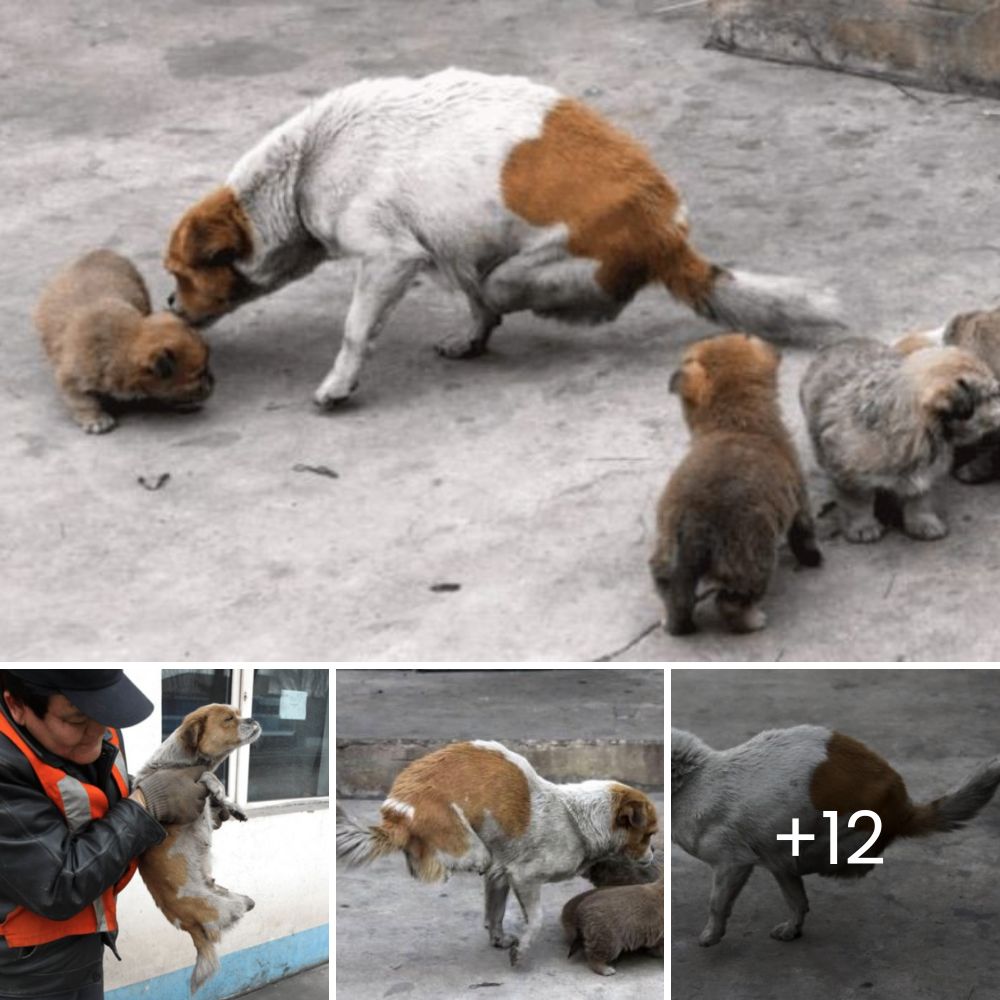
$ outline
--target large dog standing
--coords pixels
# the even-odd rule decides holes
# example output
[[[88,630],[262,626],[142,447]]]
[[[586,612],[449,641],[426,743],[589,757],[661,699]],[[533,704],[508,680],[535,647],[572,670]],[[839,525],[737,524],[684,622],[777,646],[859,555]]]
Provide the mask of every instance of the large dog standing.
[[[164,264],[177,280],[170,306],[189,322],[204,323],[304,275],[328,258],[356,257],[360,264],[336,362],[315,393],[316,403],[327,407],[347,398],[357,386],[362,363],[389,312],[420,272],[430,272],[466,296],[472,317],[466,330],[437,345],[447,357],[468,357],[481,353],[504,314],[525,310],[565,320],[602,321],[614,318],[643,286],[656,281],[699,314],[730,327],[766,335],[802,337],[831,325],[832,297],[808,292],[800,282],[727,270],[706,261],[688,242],[686,213],[677,192],[640,145],[584,105],[525,79],[451,69],[421,78],[370,79],[331,92],[271,132],[236,164],[225,183],[185,212],[170,237]]]
[[[595,862],[619,855],[651,866],[655,854],[650,842],[657,829],[656,808],[643,792],[614,781],[593,780],[572,784],[553,784],[540,776],[526,759],[494,741],[475,741],[452,744],[412,762],[399,774],[382,806],[379,826],[365,828],[337,808],[337,856],[352,864],[366,864],[383,855],[402,850],[412,876],[423,881],[441,881],[457,870],[484,874],[486,928],[493,946],[509,949],[511,965],[526,953],[541,922],[540,885],[586,874]],[[513,890],[527,921],[519,940],[502,931],[508,891]]]
[[[771,936],[785,942],[799,937],[809,908],[802,877],[808,873],[853,879],[867,874],[885,849],[896,837],[912,837],[957,829],[987,804],[1000,784],[1000,756],[984,762],[955,790],[926,804],[913,804],[901,777],[884,759],[855,739],[820,726],[804,725],[764,732],[729,750],[715,751],[691,733],[672,728],[671,779],[672,840],[690,854],[712,866],[713,875],[708,921],[698,940],[706,947],[721,941],[734,903],[756,865],[772,873],[790,910],[790,918],[771,929]],[[851,816],[861,809],[877,814],[882,827],[877,840],[860,853],[872,836],[873,824],[866,817],[850,828]],[[830,826],[824,811],[837,812],[837,863],[830,863]],[[798,845],[796,857],[787,838],[794,824],[813,838]],[[856,851],[865,862],[847,863]]]

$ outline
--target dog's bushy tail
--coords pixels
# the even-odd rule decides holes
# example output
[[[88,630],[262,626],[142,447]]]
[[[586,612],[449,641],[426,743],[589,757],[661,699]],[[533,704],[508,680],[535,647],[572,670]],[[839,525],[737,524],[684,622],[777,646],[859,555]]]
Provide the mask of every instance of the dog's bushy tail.
[[[912,818],[906,829],[902,831],[902,836],[917,836],[958,829],[977,814],[990,801],[1000,784],[1000,756],[979,765],[961,785],[946,795],[929,803],[915,806]]]
[[[217,932],[214,937],[202,927],[196,926],[188,930],[197,950],[197,959],[190,980],[190,991],[192,995],[213,975],[219,970],[220,964],[215,944],[219,936]]]
[[[380,827],[365,827],[346,814],[338,803],[337,807],[336,840],[336,855],[350,865],[360,865],[367,864],[384,855],[402,849],[389,832]]]
[[[837,298],[832,291],[798,278],[764,275],[741,270],[731,270],[709,263],[686,243],[673,243],[667,252],[661,255],[660,278],[671,294],[702,316],[726,328],[759,335],[773,341],[813,345],[846,330]]]

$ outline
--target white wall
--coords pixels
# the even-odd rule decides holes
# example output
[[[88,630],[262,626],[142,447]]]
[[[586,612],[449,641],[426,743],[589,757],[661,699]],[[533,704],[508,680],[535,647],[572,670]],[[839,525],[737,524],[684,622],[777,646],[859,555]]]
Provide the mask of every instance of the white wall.
[[[222,955],[329,923],[329,849],[333,837],[327,806],[312,811],[254,817],[251,806],[247,823],[229,821],[213,834],[213,874],[217,881],[231,890],[253,897],[257,906],[234,928],[223,935],[219,951]],[[119,928],[118,948],[123,960],[120,964],[110,954],[105,962],[105,989],[109,991],[192,965],[196,954],[189,935],[172,927],[155,906],[138,873],[118,900]],[[157,706],[150,719],[124,732],[130,772],[135,774],[160,740],[160,683],[158,667],[130,667],[125,672]]]

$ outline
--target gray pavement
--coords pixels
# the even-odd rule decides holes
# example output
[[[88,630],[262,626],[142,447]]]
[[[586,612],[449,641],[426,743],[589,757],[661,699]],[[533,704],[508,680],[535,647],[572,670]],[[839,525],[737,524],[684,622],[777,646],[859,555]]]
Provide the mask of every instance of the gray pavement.
[[[1000,799],[994,799],[965,829],[920,840],[898,841],[887,848],[882,868],[853,884],[815,877],[805,879],[811,907],[802,939],[787,944],[770,939],[768,931],[784,917],[784,904],[772,877],[758,870],[737,899],[725,938],[713,948],[700,948],[696,940],[706,917],[710,878],[708,867],[675,847],[672,851],[672,996],[680,1000],[992,1000],[998,995],[1000,968]],[[671,724],[694,732],[716,749],[735,745],[764,729],[808,723],[828,725],[863,741],[889,761],[902,776],[914,802],[928,802],[965,778],[977,763],[1000,752],[997,709],[1000,704],[1000,670],[931,669],[789,670],[672,670],[671,674]]]
[[[824,569],[798,573],[783,556],[768,602],[769,629],[748,638],[725,635],[707,614],[703,633],[681,641],[652,629],[661,613],[646,572],[656,498],[688,439],[667,382],[684,344],[711,330],[657,292],[646,293],[613,324],[580,330],[521,314],[505,320],[487,357],[465,365],[438,358],[431,343],[464,320],[464,304],[429,285],[414,290],[391,317],[356,402],[335,414],[314,413],[310,395],[333,358],[353,279],[350,266],[326,265],[308,279],[226,318],[210,331],[218,391],[199,414],[131,414],[110,437],[85,437],[65,415],[29,319],[40,286],[68,256],[104,244],[135,257],[160,304],[171,286],[159,263],[171,226],[264,132],[325,90],[368,75],[429,72],[450,64],[531,75],[587,100],[646,143],[683,192],[699,248],[717,262],[811,278],[840,288],[854,329],[887,337],[994,300],[1000,200],[997,196],[997,105],[989,100],[909,91],[878,81],[706,52],[706,8],[661,17],[631,0],[463,3],[441,0],[332,6],[319,0],[120,5],[109,0],[51,0],[19,6],[0,39],[0,188],[2,192],[0,287],[5,353],[0,379],[0,511],[0,653],[10,659],[593,660],[607,655],[644,660],[979,659],[998,654],[993,609],[1000,543],[997,485],[943,490],[952,535],[925,545],[893,535],[871,548],[830,540]],[[794,393],[809,352],[786,350],[781,389],[787,417],[806,446]],[[338,479],[294,471],[297,464],[330,466]],[[164,473],[171,479],[154,493],[137,483]]]
[[[617,971],[613,977],[598,977],[577,955],[569,960],[558,917],[562,907],[572,896],[593,887],[580,877],[542,887],[544,922],[524,967],[511,968],[506,952],[490,947],[483,925],[481,879],[473,875],[456,875],[443,884],[424,884],[411,879],[401,856],[384,858],[365,868],[337,867],[335,900],[337,949],[336,986],[338,1000],[366,1000],[394,996],[423,1000],[454,1000],[467,996],[529,1000],[660,1000],[664,991],[663,962],[645,954],[627,954],[614,963]],[[377,820],[379,803],[368,800],[341,800],[346,812],[365,822]],[[517,932],[521,918],[515,902],[509,904],[505,927]],[[663,794],[651,795],[662,815]]]
[[[329,964],[324,964],[286,978],[257,990],[241,995],[252,1000],[328,1000],[331,996],[330,987]]]

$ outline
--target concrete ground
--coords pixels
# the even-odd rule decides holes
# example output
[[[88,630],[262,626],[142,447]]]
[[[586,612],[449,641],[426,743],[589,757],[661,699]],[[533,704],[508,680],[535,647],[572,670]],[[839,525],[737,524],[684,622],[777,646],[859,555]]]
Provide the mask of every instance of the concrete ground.
[[[324,964],[286,978],[255,991],[240,995],[255,1000],[325,1000],[332,996],[330,989],[329,964]]]
[[[995,998],[1000,974],[1000,798],[995,798],[965,829],[920,840],[896,841],[885,853],[882,869],[852,883],[810,877],[805,880],[811,908],[802,938],[789,944],[770,939],[769,929],[784,918],[784,904],[769,874],[757,871],[737,900],[724,940],[709,949],[699,947],[696,940],[706,918],[710,878],[709,868],[676,847],[672,849],[672,995],[687,1000],[984,1000]],[[1000,670],[936,670],[676,669],[671,672],[671,724],[694,732],[716,749],[733,746],[764,729],[806,723],[825,724],[860,739],[888,760],[902,776],[914,802],[928,802],[964,779],[978,763],[1000,752],[996,718],[1000,697]]]
[[[468,364],[437,358],[431,342],[464,321],[464,304],[431,286],[414,289],[393,315],[355,403],[336,413],[314,413],[310,395],[334,357],[353,276],[349,265],[334,265],[221,321],[210,333],[218,389],[196,415],[133,413],[108,437],[87,437],[70,424],[28,318],[40,286],[68,257],[100,245],[132,255],[161,304],[171,286],[159,264],[171,226],[185,207],[220,182],[241,152],[312,97],[368,74],[424,73],[451,64],[533,76],[587,100],[645,142],[685,195],[699,247],[716,262],[808,277],[840,288],[853,327],[885,337],[994,300],[1000,209],[996,156],[1000,113],[989,100],[910,91],[873,80],[749,60],[705,50],[705,7],[663,16],[632,0],[460,3],[447,0],[339,5],[311,0],[121,5],[105,0],[52,0],[21,7],[0,38],[0,191],[0,296],[6,352],[0,378],[1,652],[7,659],[486,660],[561,659],[973,659],[994,657],[993,584],[1000,559],[996,486],[943,489],[952,535],[925,545],[893,535],[872,548],[828,541],[824,569],[797,573],[783,556],[769,599],[770,627],[749,639],[723,635],[707,610],[703,633],[681,642],[654,630],[660,611],[647,575],[655,499],[688,438],[667,383],[684,344],[710,331],[661,293],[647,292],[613,324],[579,330],[521,314],[507,318],[488,357]],[[809,353],[789,348],[781,376],[786,415],[805,444],[794,394]],[[327,465],[339,478],[296,469]]]
[[[494,738],[525,753],[547,778],[566,780],[548,772],[525,743],[574,739],[580,765],[613,743],[625,757],[632,753],[640,771],[646,766],[645,747],[663,739],[663,673],[660,669],[609,669],[427,672],[382,669],[336,670],[337,803],[362,822],[373,821],[391,780],[407,762],[399,743],[426,742],[426,750],[457,739]],[[512,970],[506,954],[489,946],[483,927],[481,878],[458,874],[443,884],[423,884],[410,879],[402,858],[393,855],[364,868],[337,867],[335,906],[337,995],[345,1000],[367,1000],[398,995],[419,1000],[452,1000],[472,994],[531,1000],[650,999],[663,997],[663,963],[644,954],[622,956],[615,977],[598,977],[582,961],[568,960],[559,922],[561,907],[573,896],[592,886],[579,878],[542,888],[543,926],[534,944],[530,964]],[[370,780],[371,766],[388,782],[358,798],[353,790]],[[366,766],[349,750],[362,739],[375,763]],[[505,924],[517,930],[522,917],[512,901]],[[649,793],[663,816],[662,765],[656,782],[661,791]],[[616,772],[596,771],[587,777],[622,777]],[[394,769],[387,766],[393,754],[397,756]]]

